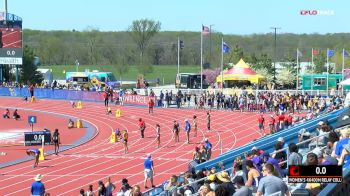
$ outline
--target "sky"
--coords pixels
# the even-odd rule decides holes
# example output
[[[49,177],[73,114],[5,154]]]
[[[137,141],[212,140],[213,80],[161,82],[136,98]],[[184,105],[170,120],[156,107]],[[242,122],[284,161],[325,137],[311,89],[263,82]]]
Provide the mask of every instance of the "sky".
[[[85,30],[89,27],[97,28],[101,31],[126,31],[132,22],[132,21],[145,18],[152,19],[161,22],[161,31],[201,31],[201,25],[211,26],[213,31],[220,32],[227,34],[249,35],[254,34],[269,33],[273,31],[270,27],[279,27],[278,33],[292,33],[303,34],[318,33],[322,34],[331,33],[345,33],[350,32],[350,25],[347,24],[350,18],[350,13],[348,10],[350,6],[350,0],[234,0],[94,0],[8,0],[8,12],[20,16],[23,20],[23,28],[41,30],[76,30],[81,31]],[[1,0],[0,10],[4,11],[4,0]]]

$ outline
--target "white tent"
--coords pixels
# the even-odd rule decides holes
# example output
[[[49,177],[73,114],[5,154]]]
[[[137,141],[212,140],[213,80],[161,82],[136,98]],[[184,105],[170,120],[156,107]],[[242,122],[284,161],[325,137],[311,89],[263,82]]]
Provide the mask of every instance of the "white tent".
[[[350,77],[349,79],[343,80],[343,81],[338,84],[340,85],[350,85]]]

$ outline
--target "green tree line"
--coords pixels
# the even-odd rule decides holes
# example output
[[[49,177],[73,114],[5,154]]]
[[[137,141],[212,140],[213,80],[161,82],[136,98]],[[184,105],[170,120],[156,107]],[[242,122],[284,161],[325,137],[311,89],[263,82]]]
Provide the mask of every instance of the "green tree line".
[[[88,28],[84,31],[44,31],[25,29],[23,35],[25,44],[34,49],[35,55],[39,57],[43,65],[74,65],[75,60],[79,60],[80,64],[91,65],[102,65],[109,64],[116,65],[120,64],[131,65],[140,65],[140,49],[142,49],[142,64],[155,65],[173,65],[177,64],[177,37],[184,41],[184,47],[180,52],[180,61],[181,65],[200,65],[200,32],[184,32],[180,31],[176,32],[162,31],[149,39],[147,47],[139,46],[129,31],[109,32],[103,32],[93,28]],[[219,66],[221,57],[221,37],[224,37],[224,41],[230,45],[231,52],[224,55],[224,62],[236,63],[242,56],[248,63],[257,63],[269,59],[273,61],[274,53],[274,36],[272,33],[268,34],[256,34],[243,36],[237,35],[224,35],[219,32],[213,32],[211,36],[211,48],[209,36],[203,36],[204,63],[209,63],[214,67]],[[343,47],[350,51],[350,33],[340,33],[323,35],[317,34],[277,34],[277,61],[286,61],[296,58],[296,49],[299,48],[303,55],[299,61],[311,61],[311,48],[319,49],[324,58],[327,48],[336,49],[336,55],[330,60],[340,66],[342,62],[341,52]],[[211,62],[209,62],[209,56],[211,52]],[[347,58],[346,64],[350,64]]]

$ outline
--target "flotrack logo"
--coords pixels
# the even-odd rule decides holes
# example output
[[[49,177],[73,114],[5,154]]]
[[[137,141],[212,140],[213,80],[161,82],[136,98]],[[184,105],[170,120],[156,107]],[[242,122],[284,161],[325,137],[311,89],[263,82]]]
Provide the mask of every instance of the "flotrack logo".
[[[324,15],[329,16],[334,15],[334,10],[301,10],[300,13],[300,15],[304,15],[302,16],[309,15],[313,16],[320,15]]]

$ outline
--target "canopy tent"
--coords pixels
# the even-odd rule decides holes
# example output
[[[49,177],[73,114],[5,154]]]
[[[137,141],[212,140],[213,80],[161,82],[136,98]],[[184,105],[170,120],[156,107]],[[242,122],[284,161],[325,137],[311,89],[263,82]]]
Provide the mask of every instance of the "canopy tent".
[[[338,84],[340,85],[350,85],[350,77],[349,79],[343,80],[343,81]]]
[[[222,82],[222,78],[223,78],[224,81],[249,81],[252,83],[258,83],[266,77],[256,74],[256,72],[245,63],[243,59],[239,59],[241,60],[232,68],[225,71],[224,70],[223,77],[222,76],[221,78],[221,74],[217,76],[216,81],[217,82]]]

